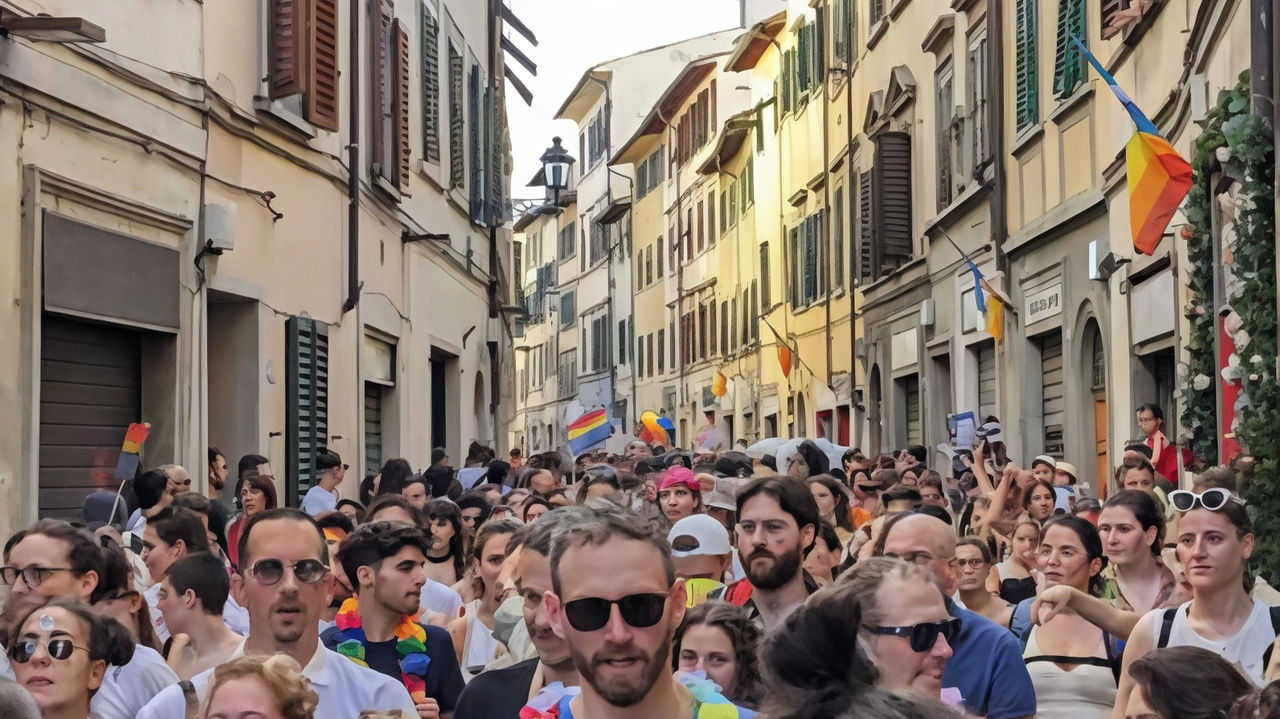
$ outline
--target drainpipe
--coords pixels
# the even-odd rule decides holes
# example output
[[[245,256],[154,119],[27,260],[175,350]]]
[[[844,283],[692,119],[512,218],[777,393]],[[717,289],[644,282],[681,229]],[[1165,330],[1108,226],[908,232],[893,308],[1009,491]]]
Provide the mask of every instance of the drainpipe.
[[[827,91],[830,87],[827,81],[826,58],[822,57],[818,60],[824,67],[822,81],[824,85],[824,92],[822,106],[822,126],[824,189],[824,210],[821,225],[823,243],[829,248],[832,205],[831,196],[829,105],[829,97]],[[832,390],[833,370],[833,353],[831,327],[831,308],[832,284],[830,275],[826,268],[821,268],[823,272],[829,274],[825,283],[825,308],[826,382],[828,389]],[[829,0],[823,0],[821,10],[825,19],[830,20]]]
[[[679,138],[677,134],[674,146],[677,150],[675,169],[673,175],[675,182],[676,238],[677,248],[675,266],[677,278],[677,292],[675,306],[675,318],[677,322],[678,336],[683,330],[682,308],[684,280],[683,255],[683,232],[681,228],[682,213],[679,155]],[[683,339],[681,334],[680,348],[676,352],[679,368],[679,374],[676,403],[673,411],[677,421],[682,409],[681,394],[684,390],[685,376],[685,364],[682,357]],[[667,126],[669,135],[674,130],[659,111],[659,116]],[[676,337],[672,336],[672,345],[676,346]]]
[[[857,325],[857,301],[861,289],[856,287],[851,276],[849,284],[850,316],[850,352],[851,374],[850,378],[851,410],[850,446],[859,446],[861,423],[854,421],[857,417],[857,407],[853,400],[853,391],[857,386],[857,362],[856,343],[858,338]],[[851,32],[845,48],[846,76],[846,163],[848,167],[848,176],[852,178],[857,177],[858,170],[853,163],[852,151],[854,136],[852,121],[854,109],[852,79],[854,68],[854,38]],[[850,230],[848,234],[850,253],[849,268],[854,267],[853,239],[855,235],[852,220],[854,215],[852,208],[855,200],[849,191],[854,186],[854,182],[846,182],[846,189],[850,210],[844,214],[850,219]],[[860,248],[856,254],[860,259]]]
[[[993,184],[990,203],[991,229],[990,237],[997,268],[1011,281],[1008,259],[1004,251],[1004,244],[1008,234],[1007,199],[1007,175],[1005,161],[1005,135],[1004,108],[1002,103],[999,107],[988,107],[988,122],[993,174]],[[989,88],[987,98],[1003,98],[1004,78],[1004,10],[1002,2],[991,2],[987,7],[989,50],[987,79]],[[998,342],[996,348],[998,368],[1003,353]],[[1003,390],[997,384],[997,402],[1004,398]],[[1000,417],[1008,414],[998,405]],[[1012,290],[1010,286],[1006,291],[1012,296]]]
[[[357,0],[352,0],[349,24],[349,101],[348,220],[348,275],[347,298],[342,307],[343,316],[355,308],[359,302],[361,288],[359,281],[359,193],[360,171],[359,149],[360,127],[360,39],[359,26],[360,4]]]
[[[490,357],[490,401],[491,429],[493,436],[493,448],[496,454],[501,448],[499,441],[499,415],[501,386],[499,346],[505,323],[498,321],[500,317],[498,238],[498,228],[501,217],[495,198],[489,198],[490,211],[485,213],[489,228],[488,296],[490,328],[497,333],[486,341]],[[496,116],[499,111],[498,76],[501,59],[499,49],[499,14],[501,10],[500,0],[491,0],[488,13],[489,87],[490,105]],[[490,163],[489,173],[500,173],[500,168],[492,165],[493,148],[499,140],[496,117],[489,120],[490,145],[485,160]],[[492,187],[492,175],[487,175],[489,182]]]

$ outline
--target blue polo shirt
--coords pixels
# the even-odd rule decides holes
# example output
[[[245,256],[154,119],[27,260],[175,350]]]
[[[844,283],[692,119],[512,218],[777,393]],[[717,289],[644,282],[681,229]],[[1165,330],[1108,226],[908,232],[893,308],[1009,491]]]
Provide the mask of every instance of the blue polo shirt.
[[[986,618],[958,606],[948,598],[947,603],[951,616],[962,619],[962,630],[951,644],[953,655],[947,664],[943,678],[943,686],[957,688],[962,695],[964,706],[975,714],[990,719],[1012,719],[1034,715],[1037,711],[1033,684],[1023,659],[1019,641],[1009,630]]]

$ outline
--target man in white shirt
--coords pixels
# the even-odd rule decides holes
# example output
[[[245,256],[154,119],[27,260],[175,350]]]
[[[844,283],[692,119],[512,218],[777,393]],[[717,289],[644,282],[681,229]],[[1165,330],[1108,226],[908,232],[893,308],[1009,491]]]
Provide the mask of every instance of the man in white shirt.
[[[108,575],[105,552],[120,551],[101,547],[90,533],[60,520],[43,520],[9,538],[4,551],[4,579],[10,590],[4,606],[4,616],[18,617],[43,604],[47,599],[63,597],[89,604],[96,594],[115,594],[125,587],[100,587],[100,578]],[[130,662],[123,666],[108,668],[101,686],[89,703],[93,719],[134,719],[137,712],[163,689],[178,682],[178,677],[167,665],[159,653],[139,644]],[[6,657],[0,653],[0,676],[12,679],[13,675]],[[122,570],[113,575],[124,581],[127,574]]]
[[[316,469],[320,474],[318,483],[309,489],[304,498],[301,505],[301,509],[313,517],[327,511],[332,511],[336,509],[337,497],[336,489],[344,479],[347,466],[343,464],[339,455],[335,452],[328,451],[319,455],[316,460]]]
[[[231,577],[231,592],[250,614],[250,633],[236,655],[269,655],[282,652],[298,661],[320,699],[314,719],[351,719],[367,709],[389,710],[400,709],[407,717],[420,716],[403,684],[321,647],[318,630],[334,580],[329,571],[327,549],[322,531],[307,514],[296,509],[276,508],[259,513],[247,523],[240,542],[241,573]],[[186,702],[181,688],[175,685],[163,691],[137,714],[137,719],[168,719],[185,716]],[[213,670],[195,676],[191,681],[202,702],[207,700],[209,683]]]
[[[158,596],[162,586],[161,582],[170,566],[176,561],[192,553],[210,551],[206,528],[196,513],[184,508],[170,507],[153,516],[146,525],[143,536],[143,548],[141,557],[155,583],[144,594],[149,606],[157,635],[162,643],[170,639],[170,633],[158,604]]]

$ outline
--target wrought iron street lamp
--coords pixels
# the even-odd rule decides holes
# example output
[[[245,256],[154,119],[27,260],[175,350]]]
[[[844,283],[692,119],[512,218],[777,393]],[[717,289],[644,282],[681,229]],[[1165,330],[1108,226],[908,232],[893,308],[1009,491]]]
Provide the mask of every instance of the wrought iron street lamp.
[[[569,189],[571,169],[575,161],[562,146],[562,141],[560,137],[554,137],[552,146],[546,150],[540,158],[543,168],[545,186],[548,192],[552,194],[553,203],[558,203],[560,191]]]

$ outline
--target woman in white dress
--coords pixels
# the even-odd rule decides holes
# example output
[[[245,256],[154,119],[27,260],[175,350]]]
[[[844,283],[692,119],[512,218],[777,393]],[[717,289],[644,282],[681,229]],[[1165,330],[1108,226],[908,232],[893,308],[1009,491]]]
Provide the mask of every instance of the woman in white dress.
[[[493,635],[495,614],[504,599],[504,589],[498,579],[507,555],[507,545],[512,536],[520,530],[521,524],[512,520],[491,520],[480,527],[475,534],[467,575],[473,583],[476,599],[463,606],[463,616],[452,621],[448,626],[463,674],[464,681],[468,681],[483,670],[489,663],[507,651]]]

